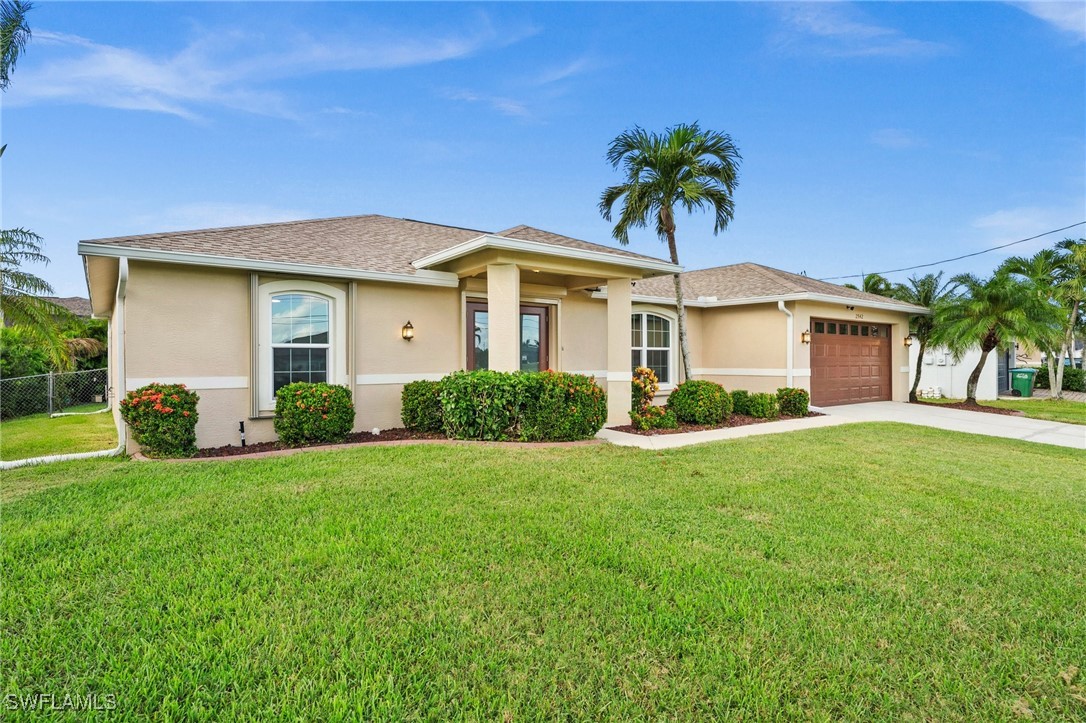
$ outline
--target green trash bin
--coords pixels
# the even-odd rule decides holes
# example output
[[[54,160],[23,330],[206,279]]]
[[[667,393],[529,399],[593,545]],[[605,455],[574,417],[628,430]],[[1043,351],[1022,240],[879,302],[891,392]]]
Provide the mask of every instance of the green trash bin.
[[[1017,368],[1010,371],[1011,379],[1011,390],[1012,396],[1028,397],[1032,396],[1034,378],[1038,370],[1031,368]]]

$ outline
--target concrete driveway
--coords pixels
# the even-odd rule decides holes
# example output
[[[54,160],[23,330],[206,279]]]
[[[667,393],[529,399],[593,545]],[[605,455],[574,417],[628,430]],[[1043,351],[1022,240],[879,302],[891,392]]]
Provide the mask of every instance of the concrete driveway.
[[[1086,450],[1086,426],[1046,421],[1023,417],[941,408],[932,405],[912,404],[897,402],[873,402],[822,408],[817,410],[837,419],[859,422],[898,422],[961,432],[1014,439]]]

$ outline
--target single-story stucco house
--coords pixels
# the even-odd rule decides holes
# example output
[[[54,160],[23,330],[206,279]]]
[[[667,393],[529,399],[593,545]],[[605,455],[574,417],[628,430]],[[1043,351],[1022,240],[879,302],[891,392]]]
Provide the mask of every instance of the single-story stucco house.
[[[629,423],[631,368],[646,364],[658,373],[664,395],[682,380],[672,273],[681,270],[667,261],[523,226],[494,233],[374,215],[99,239],[80,243],[94,316],[110,320],[110,385],[115,398],[152,381],[186,384],[200,393],[199,446],[239,443],[239,422],[245,421],[248,441],[273,440],[274,390],[299,379],[348,385],[354,392],[357,430],[400,426],[400,393],[405,382],[439,378],[457,369],[553,369],[593,375],[608,392],[608,425]],[[683,273],[694,377],[756,392],[792,385],[809,389],[816,405],[908,398],[908,318],[922,308],[751,263]]]

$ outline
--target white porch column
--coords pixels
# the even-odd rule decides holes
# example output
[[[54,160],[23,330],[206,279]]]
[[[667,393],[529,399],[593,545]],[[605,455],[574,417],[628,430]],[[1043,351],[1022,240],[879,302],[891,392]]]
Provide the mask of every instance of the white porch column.
[[[520,369],[520,268],[514,264],[495,264],[487,266],[487,279],[489,334],[489,369],[496,371],[515,371]]]
[[[606,388],[608,403],[607,426],[624,425],[630,422],[629,413],[631,406],[631,383],[632,379],[631,364],[631,335],[632,291],[630,278],[613,278],[607,280],[607,381]]]

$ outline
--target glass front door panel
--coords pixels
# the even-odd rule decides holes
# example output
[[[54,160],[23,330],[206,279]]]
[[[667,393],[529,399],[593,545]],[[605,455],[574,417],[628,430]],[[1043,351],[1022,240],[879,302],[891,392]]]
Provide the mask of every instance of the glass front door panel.
[[[549,368],[549,344],[548,311],[547,307],[523,306],[520,312],[519,368],[523,371],[542,371]],[[487,307],[485,303],[471,301],[468,305],[468,350],[467,367],[472,370],[489,368],[489,323]]]

